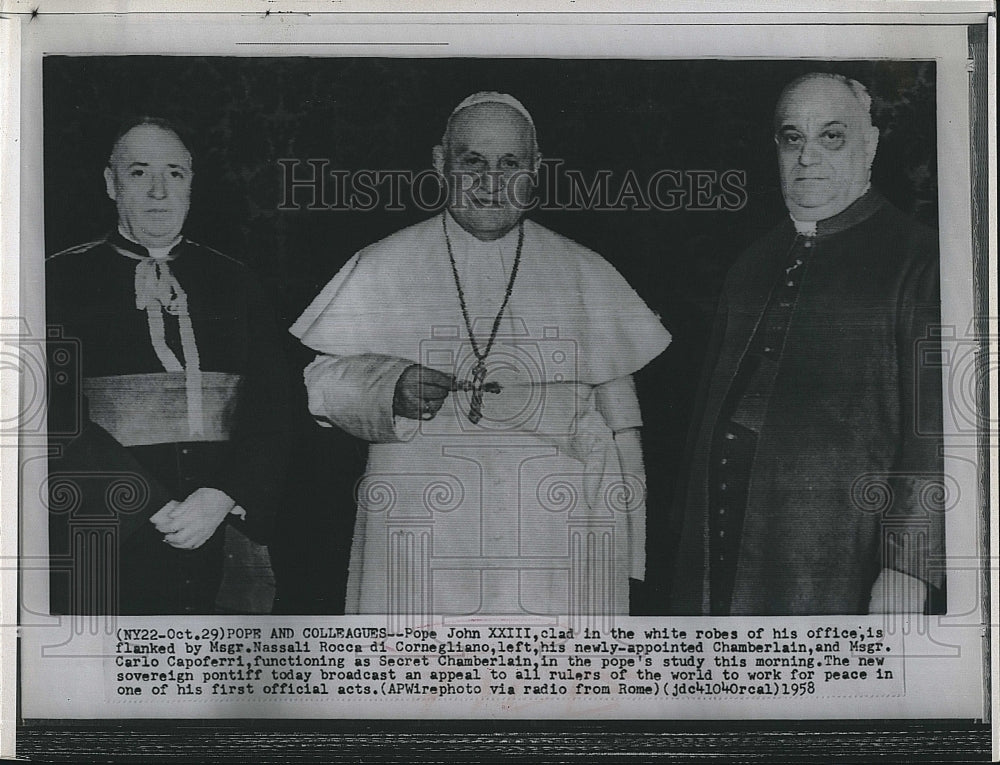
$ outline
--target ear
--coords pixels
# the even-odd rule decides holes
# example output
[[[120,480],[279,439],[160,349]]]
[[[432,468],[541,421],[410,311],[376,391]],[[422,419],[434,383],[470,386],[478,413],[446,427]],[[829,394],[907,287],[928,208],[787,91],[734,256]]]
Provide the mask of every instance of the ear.
[[[443,177],[445,173],[445,152],[442,145],[436,145],[432,151],[432,165],[436,172]]]
[[[879,129],[873,125],[870,128],[865,137],[865,148],[868,167],[871,168],[877,150],[880,133]]]
[[[106,185],[106,193],[111,200],[116,201],[116,188],[114,171],[109,167],[105,167],[104,172],[104,177]]]

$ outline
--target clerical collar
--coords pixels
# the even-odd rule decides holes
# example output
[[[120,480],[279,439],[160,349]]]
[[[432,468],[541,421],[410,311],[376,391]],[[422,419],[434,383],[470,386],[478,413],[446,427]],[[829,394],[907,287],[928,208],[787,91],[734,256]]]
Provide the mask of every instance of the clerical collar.
[[[183,235],[178,235],[173,242],[164,247],[154,248],[147,248],[126,235],[120,226],[109,237],[109,242],[120,250],[145,258],[149,257],[159,260],[169,260],[177,257],[175,250],[183,241]]]
[[[885,199],[878,191],[869,187],[864,194],[839,213],[829,218],[813,222],[791,220],[798,234],[809,236],[824,237],[842,232],[859,224],[871,217],[887,203]]]

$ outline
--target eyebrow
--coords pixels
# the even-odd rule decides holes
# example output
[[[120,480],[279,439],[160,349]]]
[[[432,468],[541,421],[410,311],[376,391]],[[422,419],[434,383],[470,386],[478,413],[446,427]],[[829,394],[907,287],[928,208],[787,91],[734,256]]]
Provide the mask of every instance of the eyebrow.
[[[477,157],[485,157],[480,151],[465,148],[458,151],[458,155],[471,155]],[[500,156],[501,159],[510,158],[518,159],[519,155],[514,152],[508,152]]]
[[[151,166],[150,163],[138,161],[134,161],[128,165],[129,168],[136,167],[147,167]],[[187,169],[188,165],[173,163],[168,163],[166,166],[169,168]]]
[[[832,126],[837,126],[848,127],[847,123],[841,120],[832,120],[822,125],[822,129],[828,128]],[[785,123],[778,128],[779,131],[792,130],[797,131],[801,129],[791,123]]]

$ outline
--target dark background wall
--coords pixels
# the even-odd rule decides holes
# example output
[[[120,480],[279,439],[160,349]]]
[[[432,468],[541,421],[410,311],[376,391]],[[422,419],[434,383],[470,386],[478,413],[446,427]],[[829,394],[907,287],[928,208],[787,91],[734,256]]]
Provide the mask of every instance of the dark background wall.
[[[836,71],[868,85],[882,139],[873,170],[873,182],[898,206],[926,224],[937,225],[935,68],[933,62],[675,61],[642,60],[119,57],[54,57],[44,62],[44,161],[46,250],[52,252],[100,236],[115,225],[114,206],[104,193],[102,171],[119,124],[130,116],[148,114],[173,119],[190,133],[196,177],[187,235],[242,260],[262,277],[287,327],[354,251],[428,215],[414,206],[402,211],[278,210],[283,193],[281,159],[327,159],[332,170],[424,170],[452,107],[475,90],[501,90],[517,96],[535,117],[542,153],[587,176],[609,169],[617,180],[630,170],[643,180],[659,169],[745,171],[748,203],[739,211],[537,211],[533,219],[601,253],[618,268],[676,337],[670,349],[638,375],[649,477],[649,578],[635,599],[638,611],[654,613],[660,609],[676,535],[669,509],[670,492],[681,460],[690,404],[703,361],[702,350],[725,273],[740,251],[786,215],[778,186],[771,122],[773,106],[784,83],[809,70]],[[299,371],[312,356],[289,336],[288,353],[300,399],[297,443],[283,528],[272,549],[284,610],[297,613],[334,612],[340,609],[353,517],[352,487],[364,464],[365,446],[342,433],[318,429],[307,416]]]

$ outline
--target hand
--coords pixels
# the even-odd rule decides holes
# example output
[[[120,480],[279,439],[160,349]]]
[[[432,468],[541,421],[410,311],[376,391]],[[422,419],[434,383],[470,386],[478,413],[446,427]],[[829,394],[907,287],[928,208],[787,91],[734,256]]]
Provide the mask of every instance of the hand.
[[[869,605],[869,614],[900,613],[923,613],[927,591],[927,586],[923,581],[892,569],[882,569],[872,588]]]
[[[430,420],[437,414],[453,386],[455,379],[453,375],[443,373],[415,363],[406,369],[396,383],[393,400],[393,413],[398,416],[414,419]]]
[[[150,521],[158,531],[165,534],[168,530],[172,530],[173,526],[171,519],[171,514],[178,505],[178,501],[171,500],[158,511],[150,517]]]
[[[189,550],[198,548],[210,538],[229,513],[235,506],[235,502],[222,491],[211,488],[199,488],[190,494],[184,501],[177,503],[169,510],[167,519],[155,522],[156,528],[165,534],[164,541],[176,548]],[[171,505],[167,505],[153,517],[156,518]]]

